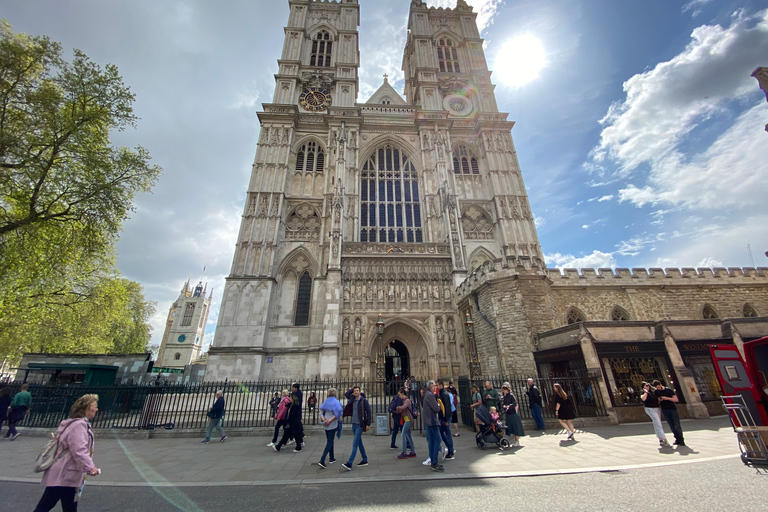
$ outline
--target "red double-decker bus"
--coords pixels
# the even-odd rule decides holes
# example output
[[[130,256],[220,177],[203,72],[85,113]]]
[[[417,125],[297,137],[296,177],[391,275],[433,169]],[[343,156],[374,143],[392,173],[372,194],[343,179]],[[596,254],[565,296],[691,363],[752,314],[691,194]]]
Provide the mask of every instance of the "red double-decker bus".
[[[723,393],[728,396],[741,395],[756,424],[768,427],[768,336],[758,339],[744,343],[744,359],[734,345],[711,345],[710,350]]]

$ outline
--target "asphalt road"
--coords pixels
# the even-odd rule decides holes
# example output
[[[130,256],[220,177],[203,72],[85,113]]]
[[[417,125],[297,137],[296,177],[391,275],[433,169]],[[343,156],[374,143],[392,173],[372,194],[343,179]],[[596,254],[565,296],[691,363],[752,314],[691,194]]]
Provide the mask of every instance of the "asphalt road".
[[[768,477],[744,466],[738,458],[727,460],[634,470],[554,476],[489,479],[422,481],[408,482],[406,474],[402,482],[343,484],[295,487],[243,486],[167,488],[108,487],[94,486],[85,489],[79,508],[81,512],[99,511],[206,512],[267,511],[400,511],[404,510],[441,511],[533,510],[537,512],[600,511],[739,511],[768,511]],[[40,485],[0,482],[0,511],[32,511],[43,490]]]

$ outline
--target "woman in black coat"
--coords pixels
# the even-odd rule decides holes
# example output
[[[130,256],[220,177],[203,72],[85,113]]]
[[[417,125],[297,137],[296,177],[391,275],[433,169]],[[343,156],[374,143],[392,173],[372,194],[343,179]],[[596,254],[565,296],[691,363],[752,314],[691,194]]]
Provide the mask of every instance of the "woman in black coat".
[[[296,439],[296,446],[293,452],[298,452],[302,451],[304,434],[301,419],[301,412],[300,397],[296,394],[291,394],[291,404],[286,418],[287,422],[284,428],[284,433],[282,438],[278,444],[272,447],[277,453],[287,443],[290,438]]]
[[[507,427],[506,432],[508,436],[513,436],[514,438],[513,447],[520,447],[519,438],[525,435],[521,419],[517,411],[518,409],[518,404],[514,395],[511,391],[509,383],[505,382],[502,387],[502,406],[506,414],[506,423]]]
[[[559,422],[567,432],[567,439],[572,441],[574,434],[574,428],[572,420],[576,417],[572,401],[568,395],[563,389],[561,385],[556,383],[554,384],[555,404],[555,413]]]

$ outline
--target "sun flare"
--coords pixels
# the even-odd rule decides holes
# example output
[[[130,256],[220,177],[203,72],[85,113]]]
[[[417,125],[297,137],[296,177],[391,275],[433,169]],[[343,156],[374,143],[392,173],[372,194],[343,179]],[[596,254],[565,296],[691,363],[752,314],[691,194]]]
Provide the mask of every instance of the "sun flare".
[[[531,34],[523,34],[512,38],[503,43],[496,56],[494,68],[499,85],[506,86],[519,87],[532,81],[538,77],[540,72],[545,66],[547,62],[545,49],[540,40]]]

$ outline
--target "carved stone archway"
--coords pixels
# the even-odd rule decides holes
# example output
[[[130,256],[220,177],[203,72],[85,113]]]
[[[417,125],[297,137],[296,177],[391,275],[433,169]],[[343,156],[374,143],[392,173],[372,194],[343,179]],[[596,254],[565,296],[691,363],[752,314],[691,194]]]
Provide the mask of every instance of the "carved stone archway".
[[[394,318],[385,322],[384,332],[382,336],[382,350],[386,349],[391,342],[397,342],[403,345],[407,350],[409,372],[418,377],[433,375],[436,369],[432,368],[429,345],[427,341],[427,334],[416,320],[398,318]],[[369,375],[374,378],[376,357],[379,351],[379,340],[374,328],[369,339],[369,349],[368,353],[370,364]]]

